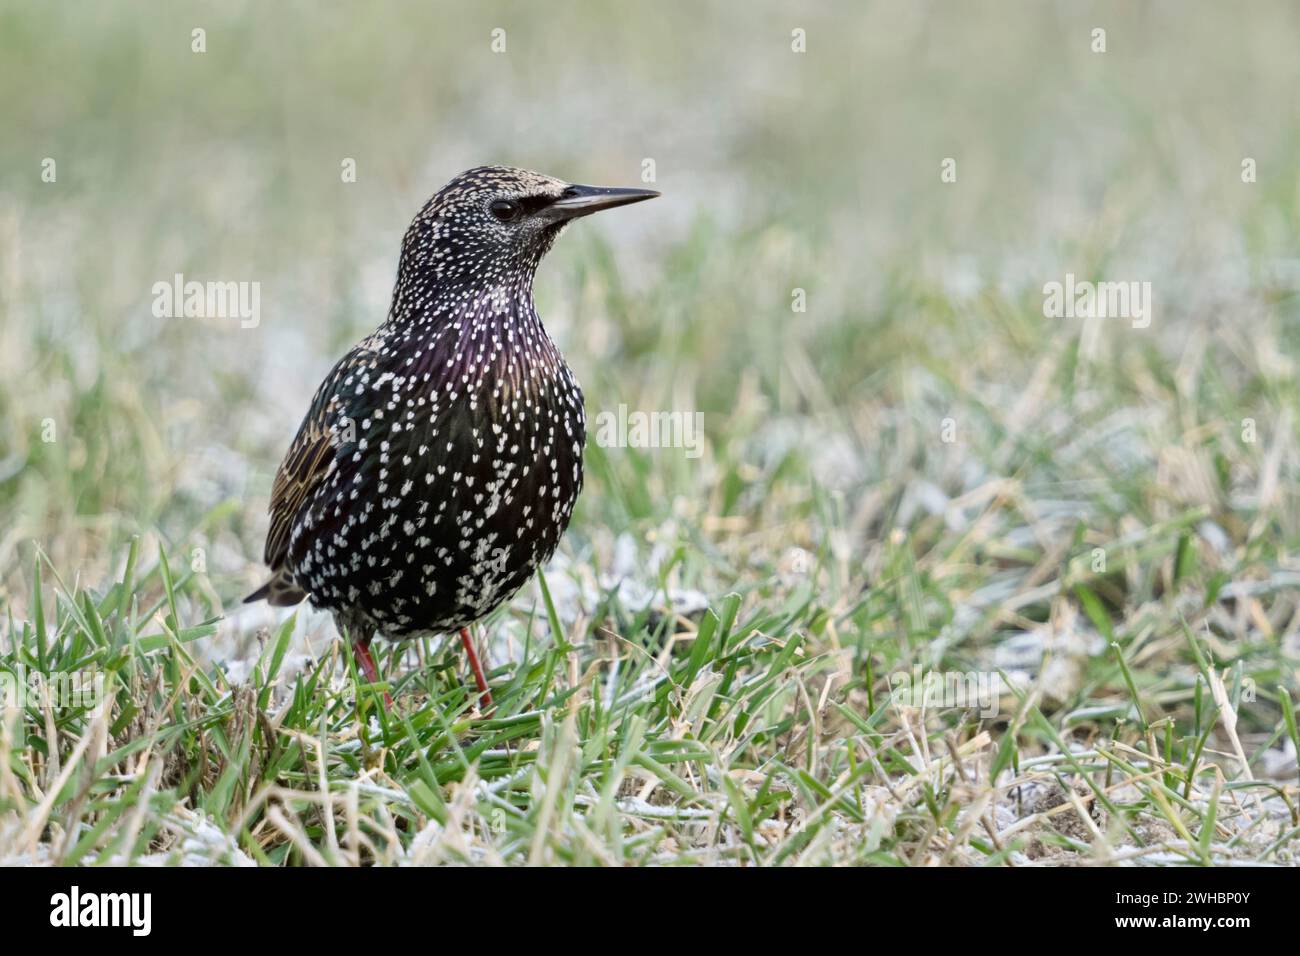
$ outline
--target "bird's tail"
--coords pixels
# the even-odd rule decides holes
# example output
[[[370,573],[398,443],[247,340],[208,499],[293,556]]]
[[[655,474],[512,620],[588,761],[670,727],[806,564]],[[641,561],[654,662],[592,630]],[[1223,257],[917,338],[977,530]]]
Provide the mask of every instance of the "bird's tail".
[[[276,573],[268,582],[243,599],[245,604],[263,600],[274,606],[290,606],[298,604],[307,597],[306,593],[296,585],[290,577],[282,571]]]

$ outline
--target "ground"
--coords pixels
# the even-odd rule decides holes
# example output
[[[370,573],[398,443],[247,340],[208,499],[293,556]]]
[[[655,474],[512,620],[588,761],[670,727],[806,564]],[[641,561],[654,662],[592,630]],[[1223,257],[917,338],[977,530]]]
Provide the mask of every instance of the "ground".
[[[15,5],[1,13],[0,274],[0,668],[13,692],[0,729],[0,862],[1065,865],[1295,863],[1300,827],[1295,700],[1300,692],[1298,428],[1300,182],[1293,8],[1255,3],[1248,18],[1217,4],[921,5],[590,6],[558,14],[524,2],[486,6],[380,3],[363,20],[338,9]],[[562,550],[540,578],[478,628],[492,663],[496,711],[479,713],[456,638],[375,647],[395,705],[364,684],[325,616],[238,604],[258,582],[271,476],[317,384],[335,358],[384,316],[402,230],[428,194],[461,169],[493,161],[608,185],[654,185],[663,199],[572,227],[538,275],[538,307],[586,389],[588,413],[703,413],[699,446],[651,448],[591,440],[585,490]],[[257,320],[157,316],[154,284],[189,279],[260,283]],[[1074,281],[1151,283],[1146,313],[1103,318],[1055,313],[1050,286]],[[69,690],[69,674],[103,678],[105,706]],[[65,681],[57,708],[24,685]]]

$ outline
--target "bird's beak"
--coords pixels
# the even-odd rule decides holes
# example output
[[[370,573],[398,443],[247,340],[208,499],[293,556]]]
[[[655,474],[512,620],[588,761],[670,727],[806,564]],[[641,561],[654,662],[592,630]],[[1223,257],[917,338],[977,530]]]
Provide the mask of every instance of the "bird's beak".
[[[558,199],[535,213],[536,217],[550,222],[562,222],[581,217],[603,210],[651,199],[660,195],[658,191],[633,188],[599,187],[575,184],[567,187]]]

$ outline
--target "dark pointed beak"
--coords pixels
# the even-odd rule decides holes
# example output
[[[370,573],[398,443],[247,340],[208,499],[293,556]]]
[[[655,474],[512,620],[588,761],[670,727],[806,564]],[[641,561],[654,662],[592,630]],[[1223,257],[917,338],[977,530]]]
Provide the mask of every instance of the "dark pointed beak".
[[[567,187],[559,198],[535,214],[538,218],[554,222],[561,222],[585,216],[603,210],[651,199],[660,196],[658,191],[633,188],[599,187],[575,184]]]

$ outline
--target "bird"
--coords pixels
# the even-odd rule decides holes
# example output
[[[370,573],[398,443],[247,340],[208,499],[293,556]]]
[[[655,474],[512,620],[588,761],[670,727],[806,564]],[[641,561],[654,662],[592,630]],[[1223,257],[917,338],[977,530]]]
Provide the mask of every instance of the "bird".
[[[660,196],[654,189],[588,186],[509,166],[479,166],[455,176],[423,205],[404,234],[390,307],[383,323],[337,362],[320,385],[272,483],[264,560],[271,577],[244,601],[291,607],[305,600],[332,615],[367,682],[380,683],[369,643],[377,633],[392,641],[459,632],[483,709],[492,707],[491,693],[469,628],[515,594],[552,555],[569,524],[582,484],[586,420],[580,383],[544,327],[533,300],[533,280],[540,262],[566,227],[579,217]]]

